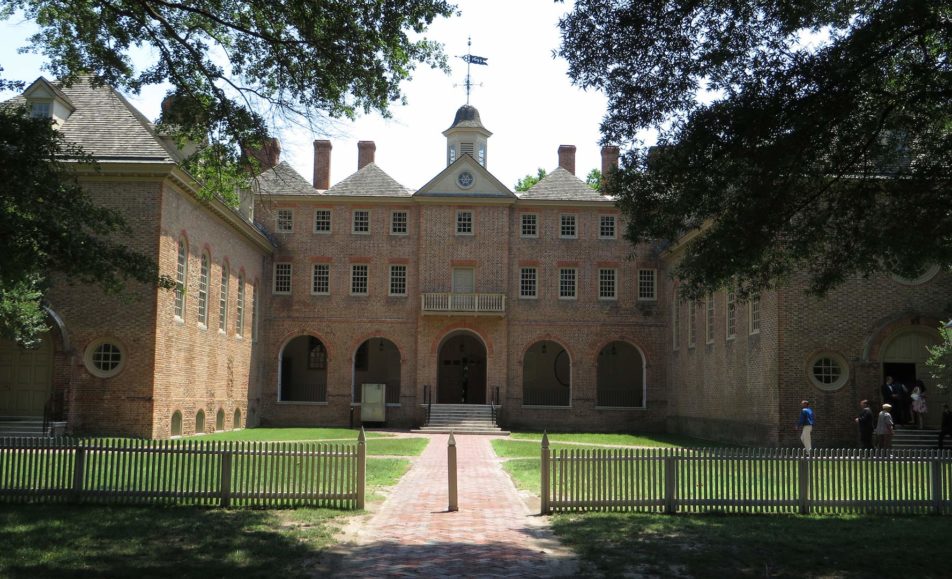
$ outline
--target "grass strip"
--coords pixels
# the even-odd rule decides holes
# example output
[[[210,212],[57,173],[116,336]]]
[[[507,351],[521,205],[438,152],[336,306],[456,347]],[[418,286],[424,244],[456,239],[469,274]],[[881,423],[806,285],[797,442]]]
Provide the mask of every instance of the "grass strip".
[[[372,439],[367,441],[367,454],[375,456],[383,455],[392,456],[419,456],[429,443],[429,439],[420,437],[418,438],[404,438]]]
[[[697,448],[710,448],[727,446],[723,444],[680,435],[662,434],[646,434],[642,435],[601,433],[548,433],[549,442],[556,442],[590,444],[600,444],[616,446],[631,446],[669,448],[674,447]],[[534,432],[519,432],[511,434],[511,439],[541,442],[542,433]]]
[[[212,441],[319,441],[325,440],[356,441],[359,434],[359,429],[337,428],[252,428],[242,430],[226,432],[221,432],[193,437],[179,440]],[[366,438],[380,438],[394,436],[390,433],[366,432]]]

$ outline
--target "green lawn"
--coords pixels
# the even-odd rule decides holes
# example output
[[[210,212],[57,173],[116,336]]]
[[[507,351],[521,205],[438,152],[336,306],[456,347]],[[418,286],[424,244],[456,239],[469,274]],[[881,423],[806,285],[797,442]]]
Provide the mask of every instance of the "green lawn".
[[[320,441],[324,440],[347,441],[356,441],[359,434],[359,429],[338,428],[250,428],[241,430],[216,433],[179,439],[185,441],[189,440],[194,441]],[[366,432],[366,438],[372,438],[389,437],[394,435],[388,433],[372,432]]]
[[[548,433],[549,442],[560,442],[586,444],[597,444],[615,446],[632,446],[669,448],[674,447],[700,448],[723,447],[722,443],[701,440],[681,435],[659,434],[649,434],[641,435],[610,433]],[[541,442],[542,433],[532,432],[511,433],[512,440],[521,440]]]
[[[381,455],[394,456],[419,456],[426,447],[429,441],[429,438],[419,437],[414,438],[401,438],[371,439],[367,441],[367,450],[368,456],[377,456]]]

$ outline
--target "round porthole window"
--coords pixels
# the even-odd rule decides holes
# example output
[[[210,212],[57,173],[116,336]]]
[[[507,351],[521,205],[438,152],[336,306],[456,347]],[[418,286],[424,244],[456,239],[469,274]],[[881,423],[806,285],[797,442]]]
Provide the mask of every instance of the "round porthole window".
[[[467,189],[472,186],[475,180],[473,174],[468,171],[463,171],[458,175],[457,180],[458,185],[463,189]]]
[[[917,285],[925,283],[933,279],[940,270],[940,266],[936,264],[924,270],[920,275],[910,278],[904,277],[897,274],[892,274],[892,279],[897,282],[906,285]]]
[[[849,376],[849,368],[847,362],[841,356],[831,353],[823,353],[814,357],[810,362],[807,369],[811,382],[818,388],[829,391],[836,390],[842,387],[846,383]]]
[[[88,371],[96,376],[105,378],[114,376],[122,370],[124,363],[124,355],[122,349],[116,342],[108,340],[99,340],[92,343],[87,347],[85,355],[85,364]]]

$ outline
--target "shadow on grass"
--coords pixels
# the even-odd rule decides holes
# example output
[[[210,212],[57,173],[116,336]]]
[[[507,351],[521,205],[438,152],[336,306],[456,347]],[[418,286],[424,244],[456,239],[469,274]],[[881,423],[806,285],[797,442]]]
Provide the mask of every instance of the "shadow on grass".
[[[332,543],[337,526],[332,520],[342,512],[320,509],[300,509],[283,511],[219,510],[178,507],[114,507],[90,506],[0,505],[0,576],[13,578],[74,577],[171,577],[176,578],[301,576],[320,572],[327,561],[324,549]]]
[[[883,577],[884,559],[889,561],[888,567],[901,577],[949,577],[949,562],[939,554],[946,553],[952,522],[948,517],[924,516],[897,517],[760,515],[675,515],[607,513],[573,514],[552,517],[553,530],[566,545],[576,551],[582,560],[581,574],[587,576],[672,576],[701,578],[744,577],[839,577],[848,578]],[[903,537],[899,546],[891,539],[898,536]]]

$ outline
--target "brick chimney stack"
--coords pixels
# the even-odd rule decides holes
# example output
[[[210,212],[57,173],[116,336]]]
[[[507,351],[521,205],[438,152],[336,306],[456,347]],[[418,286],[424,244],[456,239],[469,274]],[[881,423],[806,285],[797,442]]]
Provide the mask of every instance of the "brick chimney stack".
[[[576,147],[573,145],[560,145],[558,150],[559,166],[574,175],[575,173],[575,163]]]
[[[620,150],[618,146],[610,145],[606,145],[601,147],[601,169],[602,179],[606,179],[610,174],[618,169],[619,163],[619,154]]]
[[[314,148],[314,161],[313,188],[321,190],[326,190],[330,188],[330,171],[332,143],[328,140],[315,140],[313,144]]]
[[[246,147],[244,150],[246,157],[254,158],[258,163],[258,171],[263,172],[271,169],[280,163],[281,145],[279,140],[275,138],[268,138],[262,143],[260,148],[256,148]]]
[[[375,143],[372,141],[359,141],[357,145],[358,147],[358,171],[368,164],[374,162],[375,156]]]

